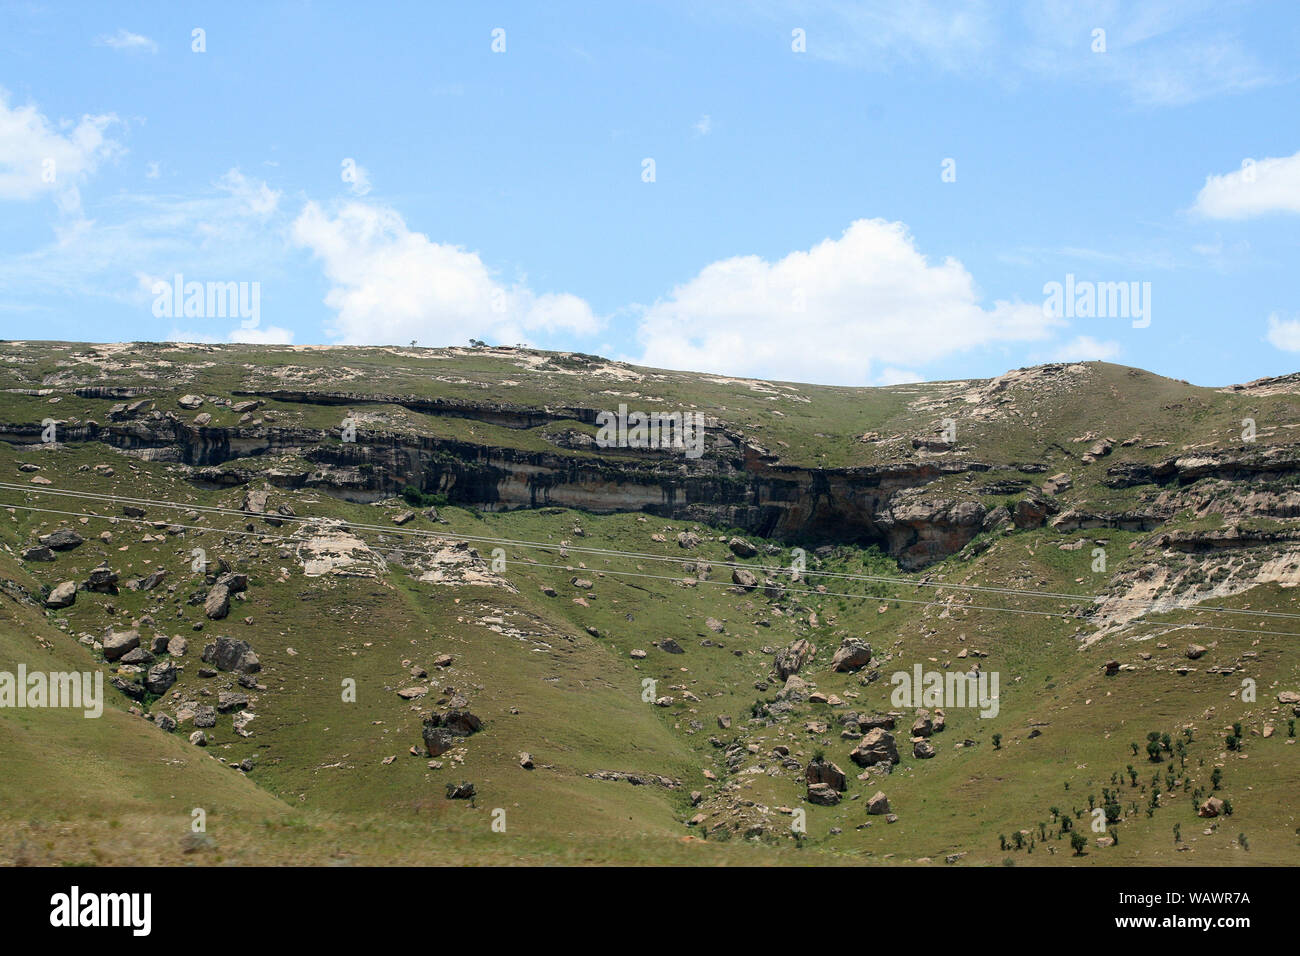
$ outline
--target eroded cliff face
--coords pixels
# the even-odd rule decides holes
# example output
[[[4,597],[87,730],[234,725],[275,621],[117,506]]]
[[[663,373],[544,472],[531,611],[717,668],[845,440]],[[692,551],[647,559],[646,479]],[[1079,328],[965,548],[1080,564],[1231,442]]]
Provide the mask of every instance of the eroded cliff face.
[[[761,536],[805,544],[843,543],[874,544],[899,558],[904,567],[917,567],[960,549],[980,530],[985,509],[976,502],[935,499],[895,506],[897,493],[922,487],[944,475],[989,471],[988,464],[966,461],[908,462],[868,468],[812,469],[784,465],[722,428],[707,428],[707,453],[697,460],[670,453],[595,448],[591,443],[558,441],[556,452],[538,452],[416,435],[359,431],[355,442],[342,442],[339,430],[288,428],[263,423],[229,427],[198,427],[169,412],[148,411],[128,420],[62,426],[57,435],[62,444],[100,442],[143,459],[174,462],[187,468],[192,482],[229,487],[263,479],[285,489],[312,488],[352,500],[369,501],[397,495],[406,485],[447,495],[449,502],[489,510],[560,506],[602,513],[634,511],[743,529]],[[588,410],[491,408],[486,405],[442,411],[521,428],[561,419],[585,421]],[[41,442],[40,423],[0,425],[0,440],[22,445]],[[339,404],[360,404],[357,395],[340,393],[329,398]]]
[[[1111,513],[1058,506],[1040,463],[986,463],[948,454],[852,468],[812,468],[788,465],[715,420],[706,420],[706,454],[695,459],[671,452],[600,448],[572,422],[594,423],[597,410],[583,407],[537,408],[487,402],[444,401],[407,396],[296,390],[235,393],[287,402],[357,407],[370,403],[398,405],[423,414],[467,418],[517,430],[565,422],[545,436],[556,448],[546,452],[360,426],[355,441],[343,441],[341,430],[288,427],[258,418],[236,426],[205,426],[153,408],[138,389],[102,389],[99,398],[139,400],[113,408],[107,423],[61,424],[56,435],[61,444],[103,443],[132,456],[182,465],[191,481],[208,486],[234,486],[262,480],[285,489],[310,488],[360,502],[392,497],[409,484],[425,492],[445,494],[451,503],[490,510],[560,506],[600,513],[637,512],[728,527],[806,547],[832,543],[874,545],[896,558],[903,569],[916,569],[963,550],[979,533],[1013,522],[1018,529],[1049,524],[1063,533],[1094,528],[1156,529],[1185,503],[1176,489],[1209,477],[1233,486],[1300,473],[1300,450],[1277,447],[1174,457],[1152,464],[1117,463],[1108,468],[1101,482],[1113,488],[1151,485],[1148,508]],[[41,423],[0,424],[0,440],[20,445],[42,442]],[[1171,548],[1228,549],[1255,535],[1233,531],[1195,543],[1172,537]],[[1013,509],[984,507],[979,496],[1023,495]],[[962,493],[937,491],[934,483],[953,477],[969,479]]]

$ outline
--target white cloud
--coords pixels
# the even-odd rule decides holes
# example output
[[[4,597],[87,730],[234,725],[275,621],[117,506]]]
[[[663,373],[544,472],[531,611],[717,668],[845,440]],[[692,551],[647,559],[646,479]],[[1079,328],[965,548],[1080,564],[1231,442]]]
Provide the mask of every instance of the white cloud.
[[[119,28],[115,34],[102,36],[96,39],[96,44],[127,52],[143,52],[156,53],[158,49],[156,42],[146,36],[133,33],[123,28]]]
[[[1280,350],[1291,352],[1300,352],[1300,319],[1283,319],[1275,312],[1268,317],[1268,331],[1266,337],[1268,342]]]
[[[102,163],[125,152],[121,145],[104,134],[118,120],[114,115],[83,115],[75,125],[68,120],[54,125],[33,105],[14,107],[9,106],[7,92],[0,88],[0,200],[30,200],[43,195],[51,195],[63,213],[79,214],[81,206],[79,187]]]
[[[1221,175],[1210,175],[1197,197],[1192,210],[1205,217],[1219,219],[1243,219],[1277,212],[1300,213],[1300,152],[1288,157],[1244,161],[1241,169]]]
[[[698,135],[703,136],[708,135],[711,131],[711,115],[705,114],[692,126]]]
[[[224,338],[207,333],[173,329],[165,341],[174,342],[213,344],[226,343],[279,345],[293,344],[294,333],[290,330],[275,326],[260,327],[256,321],[251,320],[240,324],[238,328],[231,330]]]
[[[914,365],[992,343],[1043,340],[1062,322],[1045,317],[1040,304],[999,301],[982,307],[973,279],[960,262],[951,258],[932,265],[915,246],[903,223],[875,220],[856,220],[839,239],[827,239],[807,251],[794,252],[774,263],[748,255],[715,262],[643,313],[638,332],[643,364],[680,369],[702,369],[756,377],[860,385],[871,381],[872,364]]]
[[[308,202],[292,227],[293,240],[318,257],[331,284],[324,303],[335,312],[327,330],[341,342],[352,344],[387,344],[410,341],[461,341],[471,336],[510,344],[526,341],[532,332],[592,334],[603,325],[583,299],[567,294],[536,294],[521,282],[508,286],[498,281],[476,253],[431,240],[427,235],[410,230],[398,212],[382,206],[350,201],[331,218],[316,202]]]
[[[260,219],[267,219],[277,210],[281,193],[271,189],[265,181],[250,180],[236,167],[228,171],[217,181],[216,186],[236,200],[244,215]]]
[[[1080,335],[1058,347],[1051,355],[1050,362],[1112,361],[1123,352],[1119,343],[1111,340],[1101,341],[1086,335]]]
[[[916,372],[892,367],[884,368],[876,377],[874,385],[885,386],[915,383],[924,381],[924,376]]]
[[[1027,6],[1024,16],[1033,38],[1020,60],[1034,73],[1092,84],[1101,83],[1120,88],[1135,103],[1142,106],[1178,106],[1219,95],[1239,93],[1275,82],[1273,72],[1259,62],[1225,26],[1220,5],[1214,0],[1103,0],[1086,4],[1051,2]],[[1093,52],[1093,30],[1105,29],[1105,52]]]
[[[1237,93],[1277,81],[1277,72],[1261,64],[1233,33],[1217,0],[1095,0],[1085,3],[1051,0],[1020,6],[975,0],[957,3],[926,0],[765,0],[727,10],[763,11],[774,22],[807,30],[807,55],[856,69],[885,70],[922,64],[954,74],[991,76],[1010,87],[1048,77],[1093,86],[1102,84],[1119,89],[1131,101],[1144,106],[1182,105],[1215,95]],[[1106,53],[1092,53],[1093,29],[1106,30]]]
[[[230,170],[201,195],[184,197],[166,194],[116,193],[97,203],[94,221],[82,218],[63,220],[55,226],[55,240],[26,253],[0,258],[0,286],[11,297],[79,296],[110,299],[149,309],[149,283],[137,282],[138,276],[160,276],[170,279],[177,271],[199,281],[265,281],[280,269],[287,251],[283,233],[284,215],[276,215],[280,195],[264,183]]]
[[[157,161],[151,161],[146,164],[146,169],[145,178],[153,180],[160,178],[160,163]]]

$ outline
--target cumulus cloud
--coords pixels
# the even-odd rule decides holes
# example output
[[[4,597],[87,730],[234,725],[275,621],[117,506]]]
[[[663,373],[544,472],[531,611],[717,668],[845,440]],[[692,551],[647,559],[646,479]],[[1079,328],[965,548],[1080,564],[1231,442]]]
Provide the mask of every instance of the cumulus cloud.
[[[508,286],[497,280],[478,254],[453,245],[435,242],[423,233],[410,230],[398,212],[382,206],[350,201],[331,216],[315,202],[308,202],[292,226],[292,239],[319,259],[331,285],[324,302],[335,314],[328,326],[330,334],[347,344],[389,344],[408,341],[460,341],[472,336],[507,343],[527,341],[530,332],[592,334],[603,325],[584,300],[570,294],[536,294],[521,282]]]
[[[877,219],[856,221],[840,236],[771,263],[755,255],[717,261],[643,312],[638,331],[642,364],[681,369],[703,369],[756,377],[860,385],[872,382],[872,364],[906,367],[993,343],[1045,340],[1062,321],[1044,316],[1042,305],[1000,301],[984,307],[971,276],[959,261],[951,258],[933,264],[917,249],[904,224]]]
[[[265,181],[248,179],[236,166],[224,174],[216,183],[217,188],[226,193],[236,201],[240,212],[244,215],[259,219],[267,219],[277,210],[281,193],[270,188]]]
[[[1269,316],[1267,321],[1268,329],[1266,336],[1267,341],[1275,347],[1281,350],[1291,352],[1300,352],[1300,319],[1283,319],[1276,312]]]
[[[1101,341],[1086,335],[1080,335],[1062,345],[1051,354],[1050,360],[1056,362],[1101,361],[1112,361],[1121,354],[1122,348],[1119,343],[1111,340]]]
[[[124,28],[120,28],[113,34],[99,37],[96,41],[97,45],[107,46],[113,49],[126,52],[143,52],[156,53],[158,49],[157,43],[149,37],[133,33]]]
[[[118,120],[114,114],[83,115],[78,122],[52,123],[33,105],[10,107],[7,92],[0,88],[0,200],[30,200],[46,195],[52,196],[63,213],[79,214],[81,206],[79,187],[102,163],[124,152],[124,148],[105,134]]]
[[[1276,212],[1300,213],[1300,151],[1291,156],[1244,161],[1241,169],[1221,175],[1209,175],[1192,209],[1204,217],[1219,219],[1244,219]]]
[[[166,340],[172,342],[215,344],[228,343],[282,345],[293,344],[294,333],[290,330],[275,326],[260,327],[258,320],[246,320],[237,328],[231,330],[223,337],[203,332],[173,329]]]

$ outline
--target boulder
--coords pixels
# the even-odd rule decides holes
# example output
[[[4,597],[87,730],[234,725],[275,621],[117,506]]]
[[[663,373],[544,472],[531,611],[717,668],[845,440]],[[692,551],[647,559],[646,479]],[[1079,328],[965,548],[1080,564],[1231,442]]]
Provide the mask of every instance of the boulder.
[[[40,544],[55,551],[64,551],[74,549],[84,543],[84,539],[74,531],[67,529],[60,529],[45,535],[39,536],[38,540]]]
[[[138,582],[137,590],[144,591],[149,591],[161,584],[166,577],[168,572],[164,569],[157,569]]]
[[[887,797],[883,792],[878,791],[868,799],[866,806],[868,815],[885,815],[890,813],[890,806]]]
[[[112,662],[118,660],[130,651],[138,647],[140,643],[140,636],[138,630],[133,629],[125,631],[113,631],[102,640],[102,649],[106,661]]]
[[[1197,644],[1189,644],[1186,650],[1186,655],[1188,659],[1195,660],[1201,658],[1207,652],[1208,648]]]
[[[733,568],[732,573],[732,579],[733,583],[747,590],[751,590],[758,586],[758,579],[754,573],[744,568]]]
[[[835,806],[841,801],[840,793],[829,785],[822,783],[816,783],[809,786],[807,798],[810,803],[823,806]]]
[[[736,555],[743,558],[749,558],[757,555],[757,548],[746,540],[739,537],[732,537],[728,542],[728,548]]]
[[[1205,818],[1212,818],[1220,816],[1226,807],[1224,801],[1219,798],[1211,796],[1202,803],[1198,809],[1198,816]]]
[[[934,757],[936,752],[934,747],[929,741],[924,738],[915,738],[913,741],[913,756],[919,759],[928,759]]]
[[[46,546],[36,546],[25,549],[21,555],[24,561],[52,562],[56,559],[52,549]]]
[[[204,648],[202,660],[213,665],[223,671],[236,671],[242,673],[256,673],[261,669],[259,660],[247,642],[240,640],[233,640],[227,637],[221,637]]]
[[[850,637],[843,640],[840,647],[835,653],[832,660],[832,670],[840,672],[849,672],[856,671],[870,662],[872,655],[871,645],[860,639]]]
[[[230,606],[230,591],[226,584],[217,583],[209,591],[204,602],[204,613],[209,619],[216,620],[223,619],[228,615]]]
[[[924,709],[918,710],[916,719],[911,729],[911,735],[914,737],[929,737],[933,732],[933,725],[931,717],[928,711]]]
[[[780,680],[784,680],[797,673],[815,653],[816,649],[808,640],[802,638],[793,642],[777,654],[774,661],[774,669]]]
[[[898,764],[898,753],[893,735],[880,728],[876,728],[867,732],[849,756],[859,766],[867,767],[883,762]]]
[[[45,607],[55,609],[67,607],[75,604],[76,584],[72,581],[65,581],[53,588],[45,600]]]
[[[847,791],[847,778],[841,769],[833,763],[822,759],[813,759],[805,769],[805,778],[808,785],[825,784],[840,792]]]
[[[219,691],[218,698],[217,711],[221,713],[228,713],[235,710],[246,708],[249,700],[247,694],[241,692],[227,691]]]
[[[85,583],[86,590],[99,593],[118,594],[117,584],[118,580],[118,574],[104,565],[91,570]]]
[[[146,674],[145,686],[150,693],[160,696],[166,693],[177,680],[177,672],[174,664],[170,661],[163,661],[149,668]]]

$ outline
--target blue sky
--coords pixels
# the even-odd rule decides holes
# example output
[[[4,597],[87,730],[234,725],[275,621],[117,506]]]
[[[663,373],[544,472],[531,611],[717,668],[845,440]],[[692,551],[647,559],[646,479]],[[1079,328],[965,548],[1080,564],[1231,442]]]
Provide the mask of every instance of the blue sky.
[[[989,375],[1043,361],[1103,358],[1206,384],[1226,384],[1300,368],[1300,291],[1293,280],[1300,244],[1300,130],[1296,122],[1300,7],[1282,2],[971,3],[721,2],[519,3],[4,4],[0,9],[0,338],[462,345],[470,338],[586,351],[668,367],[850,385]],[[242,283],[258,297],[244,315],[166,314],[164,285],[180,273],[186,283]],[[1082,286],[1122,282],[1141,297],[1098,315],[1045,313],[1047,287],[1071,275]]]

